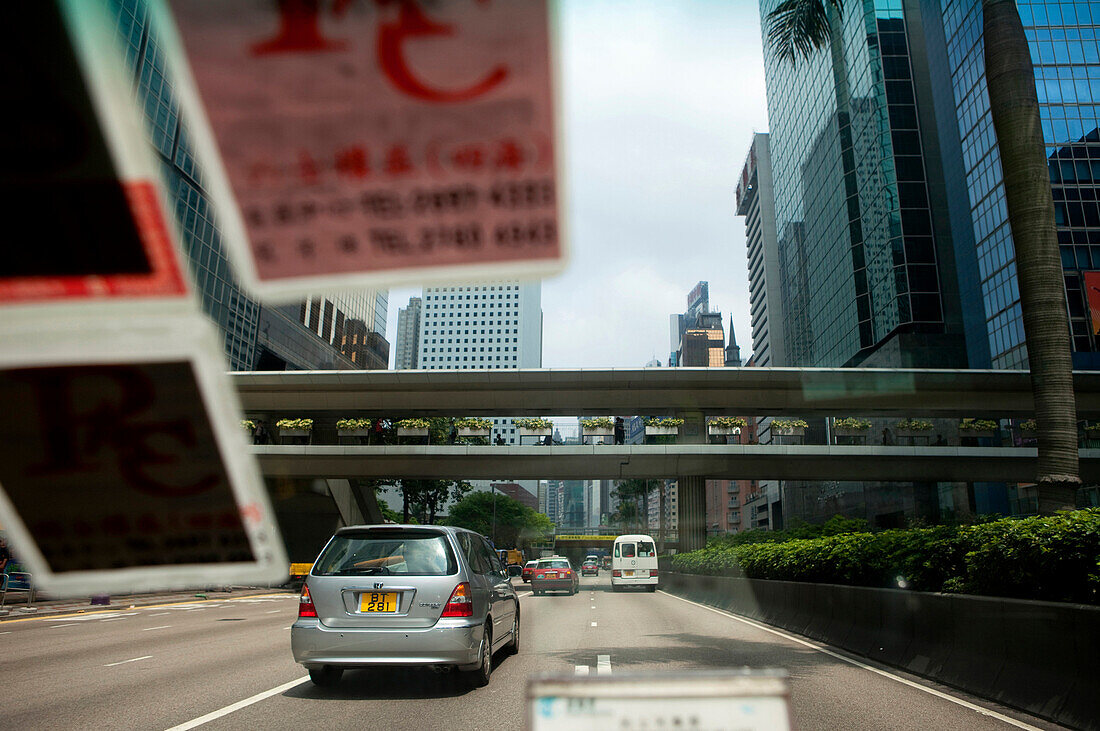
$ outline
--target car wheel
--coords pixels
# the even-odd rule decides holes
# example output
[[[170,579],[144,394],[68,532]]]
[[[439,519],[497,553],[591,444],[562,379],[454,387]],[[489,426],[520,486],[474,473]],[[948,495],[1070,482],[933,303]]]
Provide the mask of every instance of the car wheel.
[[[343,668],[338,668],[326,665],[320,668],[309,669],[310,680],[318,687],[332,687],[338,684],[343,672]]]
[[[612,585],[612,591],[615,592],[619,592],[621,588],[619,585],[613,584]]]
[[[476,669],[468,672],[467,676],[468,684],[472,687],[484,687],[488,685],[492,671],[492,640],[490,627],[486,624],[484,635],[480,650],[480,661]]]
[[[506,646],[506,650],[509,655],[513,655],[519,653],[520,631],[520,616],[517,603],[514,617],[511,642]]]
[[[647,588],[649,592],[653,593],[656,592],[657,588],[658,588],[657,585],[649,585]]]
[[[533,589],[532,592],[534,596],[540,596],[542,593],[542,591],[538,589]]]

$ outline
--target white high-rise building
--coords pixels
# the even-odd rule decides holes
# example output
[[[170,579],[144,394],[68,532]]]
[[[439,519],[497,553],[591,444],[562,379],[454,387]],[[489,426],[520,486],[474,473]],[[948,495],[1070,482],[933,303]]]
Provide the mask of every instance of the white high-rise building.
[[[423,292],[418,363],[420,370],[484,370],[538,368],[542,366],[542,335],[541,284],[516,281],[500,281],[466,285],[425,288]],[[495,417],[492,440],[500,436],[508,444],[518,444],[518,438],[512,419]]]
[[[422,299],[418,297],[411,297],[407,307],[399,309],[397,331],[395,347],[395,370],[402,370],[417,369],[419,365],[419,334],[421,321]]]

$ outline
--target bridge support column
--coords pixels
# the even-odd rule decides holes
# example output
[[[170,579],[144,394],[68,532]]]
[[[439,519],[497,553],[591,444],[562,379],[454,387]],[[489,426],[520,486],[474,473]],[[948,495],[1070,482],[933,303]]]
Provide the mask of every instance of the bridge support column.
[[[373,489],[360,487],[355,481],[343,479],[327,479],[326,483],[330,494],[336,505],[344,525],[355,525],[369,523],[380,523],[384,521]]]
[[[679,551],[684,552],[704,548],[706,541],[706,521],[705,478],[700,476],[677,477],[678,491],[678,523]]]

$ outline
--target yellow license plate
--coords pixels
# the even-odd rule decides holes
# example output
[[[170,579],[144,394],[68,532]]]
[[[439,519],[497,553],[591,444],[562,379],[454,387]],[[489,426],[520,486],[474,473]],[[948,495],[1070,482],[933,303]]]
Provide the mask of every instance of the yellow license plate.
[[[398,596],[397,592],[365,592],[361,595],[360,608],[360,612],[371,613],[393,613],[397,612]]]
[[[632,570],[624,570],[623,574],[625,578],[626,577],[633,577],[634,575],[634,571]]]

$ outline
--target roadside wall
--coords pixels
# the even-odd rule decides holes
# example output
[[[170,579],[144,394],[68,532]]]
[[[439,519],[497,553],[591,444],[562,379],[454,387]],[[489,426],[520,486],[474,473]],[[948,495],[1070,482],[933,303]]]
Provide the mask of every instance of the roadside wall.
[[[1082,605],[810,583],[681,574],[661,570],[661,587],[672,593],[773,625],[1072,727],[1100,730],[1100,608]]]

